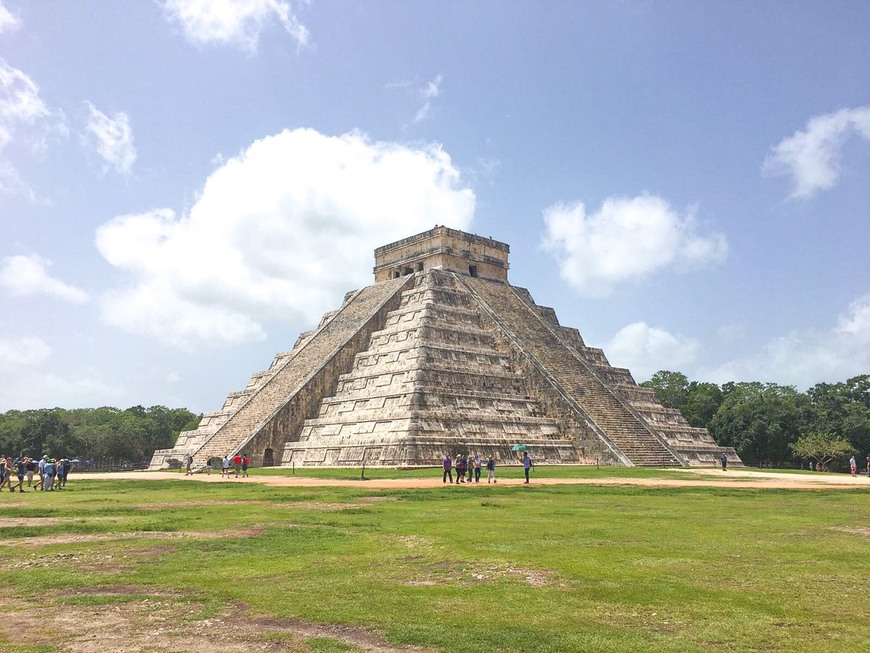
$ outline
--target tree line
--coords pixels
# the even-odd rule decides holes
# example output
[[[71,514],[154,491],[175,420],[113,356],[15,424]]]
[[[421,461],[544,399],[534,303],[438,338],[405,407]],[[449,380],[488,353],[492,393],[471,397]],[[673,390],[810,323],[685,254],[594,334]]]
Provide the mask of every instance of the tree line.
[[[706,427],[720,446],[733,446],[745,464],[756,466],[790,466],[812,461],[825,467],[831,464],[841,465],[853,454],[861,461],[870,453],[870,375],[857,376],[839,383],[819,383],[802,393],[792,386],[755,382],[729,382],[720,386],[714,383],[691,381],[682,373],[662,370],[640,385],[654,389],[661,403],[668,407],[679,409],[691,426]]]
[[[21,411],[11,410],[0,415],[0,454],[13,457],[23,454],[35,458],[46,454],[52,457],[88,460],[113,459],[133,464],[149,461],[154,450],[172,447],[180,430],[195,429],[201,416],[182,408],[169,408],[159,405],[150,407],[136,406],[125,409],[109,407],[64,410],[60,408]]]

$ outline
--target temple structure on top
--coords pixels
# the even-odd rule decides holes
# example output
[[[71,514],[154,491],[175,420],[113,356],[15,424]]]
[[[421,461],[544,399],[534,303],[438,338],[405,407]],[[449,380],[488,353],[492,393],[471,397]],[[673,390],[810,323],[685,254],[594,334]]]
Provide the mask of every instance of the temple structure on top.
[[[442,226],[375,249],[374,285],[347,293],[340,308],[325,314],[315,329],[301,334],[292,349],[277,354],[267,370],[253,374],[245,389],[229,394],[221,409],[204,415],[196,430],[181,433],[173,449],[155,451],[151,468],[168,467],[192,453],[196,466],[213,457],[246,451],[255,465],[342,466],[375,465],[404,466],[437,465],[445,453],[472,452],[494,456],[501,464],[517,462],[512,445],[527,444],[536,463],[572,463],[662,466],[714,465],[724,451],[732,464],[741,464],[734,449],[718,447],[705,429],[691,427],[677,410],[663,407],[651,389],[638,387],[627,369],[611,367],[602,350],[586,346],[577,329],[561,326],[553,309],[537,305],[528,291],[508,284],[508,244]]]

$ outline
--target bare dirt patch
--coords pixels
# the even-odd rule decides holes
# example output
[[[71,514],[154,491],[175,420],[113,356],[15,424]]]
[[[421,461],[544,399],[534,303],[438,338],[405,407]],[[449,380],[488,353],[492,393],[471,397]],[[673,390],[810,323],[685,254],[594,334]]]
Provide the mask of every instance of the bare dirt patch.
[[[0,529],[11,529],[25,527],[35,527],[89,521],[106,521],[117,520],[117,517],[105,516],[81,516],[77,517],[4,517],[0,524]]]
[[[230,532],[220,531],[186,531],[180,532],[146,531],[88,534],[56,533],[24,538],[11,538],[0,540],[0,546],[8,546],[21,545],[29,547],[37,547],[61,544],[73,544],[94,542],[136,539],[157,540],[206,539],[246,538],[261,535],[266,529],[260,525],[256,525],[245,529],[235,529]]]
[[[319,624],[303,620],[251,615],[243,605],[228,605],[217,615],[205,613],[203,604],[193,597],[170,593],[150,592],[134,586],[96,587],[69,593],[67,602],[44,603],[26,602],[0,597],[0,608],[4,615],[0,628],[13,644],[54,644],[59,652],[100,653],[107,651],[174,653],[210,653],[215,650],[237,653],[252,651],[307,653],[311,650],[305,640],[311,638],[330,638],[365,653],[425,653],[425,648],[392,646],[377,633],[360,627]]]
[[[0,559],[4,569],[13,570],[23,570],[53,568],[87,568],[89,572],[98,573],[119,573],[132,571],[136,565],[164,554],[175,551],[178,547],[170,545],[132,549],[126,549],[121,552],[91,551],[60,552],[51,554],[37,554],[18,560]]]
[[[442,561],[435,563],[423,564],[410,579],[406,580],[403,584],[411,586],[470,585],[497,582],[503,580],[510,580],[536,587],[541,587],[556,584],[554,572],[546,570],[539,570],[516,567],[506,563],[488,564],[484,562],[456,561]]]
[[[430,547],[435,543],[435,539],[427,537],[415,535],[388,535],[383,538],[391,543],[397,544],[411,548],[419,548]]]
[[[364,503],[344,502],[331,502],[309,501],[304,502],[284,503],[274,504],[272,508],[283,510],[301,510],[324,511],[337,511],[349,509],[354,509],[367,508],[372,507],[368,504]]]
[[[263,505],[271,502],[263,500],[195,500],[193,501],[187,499],[177,502],[159,502],[134,504],[130,507],[137,510],[161,510],[169,508],[176,508],[228,506],[249,505]]]
[[[866,537],[870,537],[870,527],[856,526],[843,526],[841,527],[833,527],[832,530],[853,534],[857,534]]]
[[[847,474],[832,474],[824,473],[816,475],[780,473],[772,473],[756,470],[740,468],[729,469],[726,474],[711,468],[678,470],[694,477],[683,479],[616,477],[610,476],[599,478],[532,478],[531,486],[557,485],[643,486],[648,487],[701,487],[816,490],[821,489],[870,489],[870,481],[862,477],[854,478]],[[387,490],[441,488],[445,491],[454,491],[456,486],[444,485],[439,474],[431,477],[359,480],[345,480],[305,477],[300,475],[288,476],[251,476],[243,481],[278,487],[336,487],[363,488],[371,490]],[[178,480],[196,482],[228,482],[213,476],[184,476],[169,472],[118,472],[89,474],[88,478],[98,480]],[[480,486],[500,488],[525,485],[521,478],[500,478],[498,486]]]

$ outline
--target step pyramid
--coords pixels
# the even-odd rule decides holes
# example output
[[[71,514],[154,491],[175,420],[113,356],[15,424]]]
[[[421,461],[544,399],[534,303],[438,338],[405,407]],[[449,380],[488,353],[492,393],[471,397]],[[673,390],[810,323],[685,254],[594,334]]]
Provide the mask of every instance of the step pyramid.
[[[470,452],[494,456],[501,464],[518,462],[510,447],[525,443],[538,463],[591,463],[658,466],[712,465],[726,452],[732,464],[741,464],[733,449],[718,447],[706,431],[689,426],[678,411],[661,406],[652,390],[638,387],[627,369],[611,367],[602,350],[586,346],[577,330],[560,326],[554,310],[536,305],[528,291],[507,283],[508,245],[444,227],[437,228],[377,249],[374,285],[347,294],[341,308],[326,314],[316,329],[301,335],[292,350],[278,354],[266,371],[255,373],[243,391],[230,393],[221,410],[204,415],[197,430],[181,433],[173,449],[155,451],[151,468],[171,466],[191,453],[197,466],[212,457],[246,451],[255,465],[336,466],[380,465],[407,466],[436,464],[445,453]]]

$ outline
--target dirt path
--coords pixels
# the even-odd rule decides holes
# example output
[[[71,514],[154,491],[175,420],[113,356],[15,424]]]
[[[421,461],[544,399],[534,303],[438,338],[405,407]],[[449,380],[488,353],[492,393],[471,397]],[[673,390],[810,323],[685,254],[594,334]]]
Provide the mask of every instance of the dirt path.
[[[640,478],[623,477],[585,478],[533,478],[531,486],[554,485],[643,486],[650,487],[715,487],[769,489],[870,489],[870,479],[861,476],[854,478],[846,474],[816,474],[778,473],[738,469],[723,472],[715,469],[683,470],[698,477],[690,479]],[[82,474],[79,478],[112,480],[119,479],[142,480],[180,480],[211,483],[255,483],[280,487],[348,487],[384,490],[415,489],[444,487],[437,470],[433,470],[433,477],[361,480],[343,480],[307,477],[299,475],[279,476],[254,476],[242,479],[224,479],[218,474],[185,476],[175,472],[122,472]],[[522,479],[504,478],[499,481],[498,487],[523,485]]]

